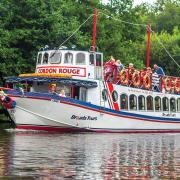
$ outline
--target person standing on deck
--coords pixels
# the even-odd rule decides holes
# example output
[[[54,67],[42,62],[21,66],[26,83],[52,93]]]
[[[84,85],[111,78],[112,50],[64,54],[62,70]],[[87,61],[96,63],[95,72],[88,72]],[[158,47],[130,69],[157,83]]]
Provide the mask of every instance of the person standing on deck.
[[[161,76],[164,76],[165,74],[163,68],[159,66],[156,65],[158,64],[154,64],[154,67],[153,65],[155,72],[156,73]]]
[[[119,59],[117,60],[116,60],[115,64],[117,67],[117,73],[119,74],[120,73],[123,68],[124,70],[124,67]]]

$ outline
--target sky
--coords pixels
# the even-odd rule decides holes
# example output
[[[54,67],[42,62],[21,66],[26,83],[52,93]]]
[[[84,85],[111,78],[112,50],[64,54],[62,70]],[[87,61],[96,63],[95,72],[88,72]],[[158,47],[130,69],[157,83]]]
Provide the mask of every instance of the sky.
[[[148,3],[152,4],[157,0],[134,0],[134,5],[136,5],[140,4],[144,2],[148,2]],[[105,3],[109,2],[109,0],[101,0]]]

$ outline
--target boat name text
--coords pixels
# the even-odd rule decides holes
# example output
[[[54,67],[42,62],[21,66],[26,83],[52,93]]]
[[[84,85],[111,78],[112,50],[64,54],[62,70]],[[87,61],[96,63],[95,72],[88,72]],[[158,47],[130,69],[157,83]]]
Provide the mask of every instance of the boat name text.
[[[85,68],[73,67],[59,67],[55,68],[51,67],[41,68],[43,67],[38,67],[37,69],[37,73],[42,73],[57,74],[69,74],[73,76],[77,76],[84,77],[86,76],[86,70]]]
[[[176,117],[176,114],[168,113],[162,113],[162,116],[172,117]]]
[[[73,115],[72,114],[71,119],[82,120],[97,120],[97,117],[87,116],[79,116]]]

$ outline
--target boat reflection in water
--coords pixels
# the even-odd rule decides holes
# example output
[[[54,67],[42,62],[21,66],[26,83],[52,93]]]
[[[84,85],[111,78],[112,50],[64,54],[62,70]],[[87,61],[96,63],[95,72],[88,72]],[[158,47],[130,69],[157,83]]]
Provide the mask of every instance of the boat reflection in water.
[[[25,132],[17,132],[13,133],[10,133],[9,140],[3,140],[4,144],[0,148],[1,152],[0,159],[1,164],[0,176],[27,177],[34,177],[41,180],[50,179],[61,179],[65,178],[70,179],[149,179],[153,178],[162,179],[171,179],[180,178],[180,142],[178,142],[180,135],[172,134],[147,134],[126,135],[112,134],[57,134]]]
[[[9,154],[11,154],[10,149],[11,145],[10,142],[10,138],[9,134],[5,132],[1,133],[1,130],[0,132],[0,177],[7,176],[9,174],[10,166],[10,161],[9,156],[10,158]]]

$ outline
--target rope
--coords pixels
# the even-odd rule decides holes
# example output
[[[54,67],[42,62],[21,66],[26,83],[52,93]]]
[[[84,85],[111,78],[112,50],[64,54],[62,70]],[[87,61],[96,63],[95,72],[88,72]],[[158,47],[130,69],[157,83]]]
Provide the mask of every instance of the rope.
[[[176,61],[171,55],[164,45],[163,44],[158,37],[155,38],[159,41],[158,42],[163,48],[169,56],[180,69],[180,66]],[[151,32],[156,33],[152,30],[151,28]]]
[[[93,16],[95,15],[93,14],[91,14],[78,28],[63,42],[61,43],[59,47],[60,47],[72,37],[84,24]]]
[[[126,24],[128,24],[138,26],[142,26],[146,28],[149,27],[145,24],[141,24],[135,23],[130,22],[115,18],[111,15],[109,15],[105,13],[100,11],[99,13],[103,14],[104,15],[117,21],[122,22]],[[163,48],[168,55],[174,62],[180,69],[180,66],[177,62],[171,55],[164,45],[163,44],[158,37],[156,37],[158,41],[158,42]],[[154,32],[155,33],[152,29],[151,28],[151,32]]]
[[[62,42],[59,46],[60,47],[65,43],[73,36],[74,36],[74,35],[86,22],[93,16],[95,15],[93,14],[91,14],[83,23],[79,25],[79,26],[67,39]],[[50,58],[52,58],[58,50],[59,49],[55,50],[53,54],[52,54]],[[97,16],[98,16],[98,15],[97,14]]]
[[[142,24],[134,23],[126,21],[119,19],[115,18],[111,15],[106,14],[100,11],[97,13],[102,14],[117,21],[122,22],[126,24],[135,25],[136,26],[140,26],[147,27],[147,25],[146,24]]]

